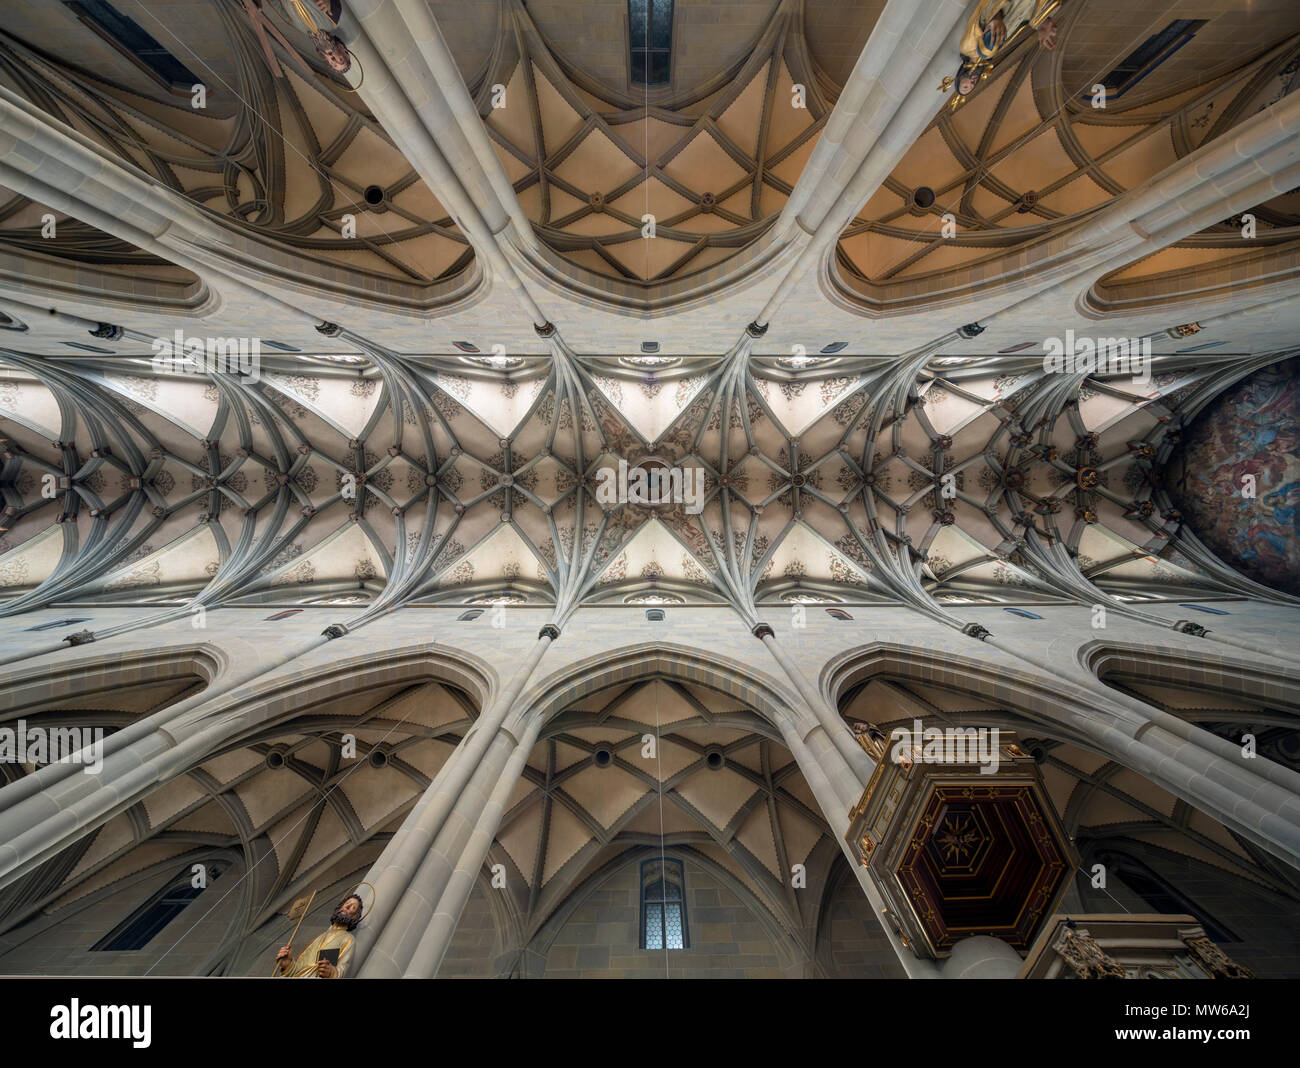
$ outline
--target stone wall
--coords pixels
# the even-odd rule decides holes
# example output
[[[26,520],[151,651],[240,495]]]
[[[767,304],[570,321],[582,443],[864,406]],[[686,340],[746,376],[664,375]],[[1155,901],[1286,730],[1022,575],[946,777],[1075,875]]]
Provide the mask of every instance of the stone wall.
[[[1141,862],[1147,869],[1189,903],[1187,911],[1201,920],[1217,924],[1237,941],[1222,940],[1221,947],[1230,958],[1252,970],[1258,978],[1300,978],[1300,901],[1285,898],[1256,884],[1218,868],[1175,853],[1144,848],[1141,843],[1125,844],[1124,852]],[[1078,879],[1079,889],[1086,911],[1148,913],[1160,911],[1124,882],[1123,874],[1108,879],[1105,890],[1092,888],[1089,880]]]
[[[496,974],[496,953],[499,942],[495,918],[481,882],[476,883],[462,913],[455,932],[437,975],[438,978],[493,978]]]
[[[907,978],[893,949],[884,935],[877,916],[845,862],[840,862],[832,871],[834,886],[825,914],[821,917],[818,944],[818,961],[828,978],[855,979]]]
[[[780,978],[783,974],[776,945],[754,912],[754,908],[712,874],[686,860],[685,875],[689,948],[678,950],[647,950],[639,948],[639,867],[636,863],[625,865],[587,895],[558,932],[547,955],[545,978]]]
[[[140,949],[131,951],[94,950],[90,948],[151,901],[157,893],[190,868],[188,863],[161,864],[148,878],[123,880],[123,884],[98,888],[85,895],[86,901],[69,903],[51,914],[43,914],[0,937],[0,975],[177,976],[202,975],[210,956],[230,936],[242,902],[238,886],[244,871],[241,864],[229,868]],[[266,957],[267,973],[275,952]]]

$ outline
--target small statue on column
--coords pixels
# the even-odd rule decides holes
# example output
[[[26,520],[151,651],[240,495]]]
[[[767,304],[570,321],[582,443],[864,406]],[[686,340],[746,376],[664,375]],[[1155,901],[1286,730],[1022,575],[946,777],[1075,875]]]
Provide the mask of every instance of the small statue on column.
[[[302,978],[340,978],[345,976],[349,968],[355,940],[352,932],[361,920],[364,911],[362,899],[352,892],[340,902],[331,915],[329,929],[315,939],[295,958],[292,949],[292,939],[277,952],[275,977]]]
[[[1042,48],[1055,49],[1057,25],[1051,16],[1060,5],[1060,0],[983,0],[968,26],[960,48],[961,61],[955,78],[945,78],[940,88],[945,92],[955,85],[956,91],[949,106],[955,108],[961,104],[990,73],[995,59],[1020,39],[1022,31],[1035,30]]]

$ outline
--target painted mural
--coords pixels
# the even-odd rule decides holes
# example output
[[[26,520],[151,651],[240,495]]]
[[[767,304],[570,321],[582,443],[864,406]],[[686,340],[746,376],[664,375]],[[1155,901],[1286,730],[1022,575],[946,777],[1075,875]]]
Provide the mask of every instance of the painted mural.
[[[1169,493],[1196,535],[1223,560],[1251,579],[1272,588],[1300,595],[1300,528],[1297,515],[1300,496],[1300,358],[1292,358],[1259,371],[1230,388],[1199,413],[1185,433],[1183,445],[1171,459],[1168,480]],[[1256,498],[1243,497],[1243,475],[1255,476]]]

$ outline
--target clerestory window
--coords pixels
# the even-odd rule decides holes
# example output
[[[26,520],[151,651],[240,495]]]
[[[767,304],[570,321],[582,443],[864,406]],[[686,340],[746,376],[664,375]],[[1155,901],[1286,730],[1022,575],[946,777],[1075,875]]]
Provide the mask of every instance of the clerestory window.
[[[1106,100],[1119,97],[1151,73],[1191,39],[1207,20],[1203,19],[1175,19],[1162,30],[1152,35],[1117,64],[1100,82],[1106,89]]]
[[[689,946],[684,887],[684,874],[682,862],[674,859],[646,860],[641,865],[641,913],[642,949],[683,949]]]
[[[66,6],[89,27],[166,89],[177,92],[189,93],[201,80],[139,24],[103,0],[65,0]]]
[[[226,865],[207,863],[204,886],[195,886],[192,868],[187,868],[163,889],[99,942],[91,947],[92,951],[136,951],[142,949],[173,920],[177,918],[225,869]]]
[[[658,86],[669,84],[671,77],[671,63],[673,8],[673,0],[629,0],[630,81],[633,85]]]

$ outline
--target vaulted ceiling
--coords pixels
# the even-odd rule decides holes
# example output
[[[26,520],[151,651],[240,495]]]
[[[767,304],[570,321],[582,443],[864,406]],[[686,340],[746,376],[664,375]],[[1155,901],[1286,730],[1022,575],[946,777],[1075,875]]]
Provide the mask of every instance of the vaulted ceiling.
[[[748,890],[771,921],[799,939],[814,917],[817,904],[791,889],[791,870],[796,864],[806,868],[810,885],[820,885],[840,852],[807,783],[773,727],[753,711],[715,691],[671,680],[645,680],[592,694],[551,721],[536,745],[505,812],[488,863],[503,863],[525,937],[531,937],[574,890],[619,854],[638,846],[651,845],[712,862]]]
[[[196,79],[205,97],[165,88],[59,0],[33,0],[14,13],[0,37],[0,86],[158,191],[158,209],[176,223],[141,243],[139,231],[29,187],[0,189],[0,281],[38,306],[108,303],[121,319],[131,307],[156,331],[161,313],[201,314],[226,335],[251,295],[220,276],[229,269],[268,299],[257,316],[278,316],[287,297],[321,318],[338,318],[343,294],[373,342],[401,352],[447,352],[470,333],[524,355],[547,351],[530,330],[550,320],[589,353],[656,335],[682,353],[724,352],[748,321],[777,327],[755,350],[775,356],[832,329],[858,352],[901,354],[925,343],[941,345],[959,323],[994,312],[1031,337],[1052,320],[1008,310],[1005,284],[1041,256],[1066,272],[1052,241],[1097,242],[1088,225],[1287,98],[1294,87],[1300,29],[1292,4],[1220,0],[1188,41],[1102,110],[1091,106],[1090,87],[1162,25],[1114,0],[1064,4],[1057,49],[1022,41],[955,112],[926,73],[889,42],[902,38],[923,57],[938,46],[915,11],[881,23],[887,4],[770,0],[711,5],[702,0],[676,0],[670,85],[645,87],[631,80],[628,11],[622,0],[414,4],[357,11],[364,24],[349,77],[336,76],[319,60],[291,6],[267,0],[258,19],[279,34],[265,39],[241,2],[194,5],[182,23],[134,0],[119,5]],[[1089,315],[1164,316],[1164,328],[1275,298],[1295,283],[1296,194],[1284,189],[1111,263],[1059,283]],[[671,312],[655,325],[638,327],[624,312]],[[422,42],[410,57],[389,55],[415,36]],[[957,58],[942,45],[934,62],[950,70]],[[1241,215],[1254,215],[1254,233],[1243,237]],[[887,329],[867,330],[881,316],[899,320]],[[344,37],[358,35],[345,4]]]
[[[893,312],[951,300],[954,294],[993,284],[1022,262],[1027,250],[1071,229],[1199,148],[1212,143],[1289,92],[1300,64],[1300,15],[1287,4],[1257,14],[1262,26],[1246,35],[1212,23],[1136,87],[1095,107],[1093,88],[1115,62],[1115,37],[1102,21],[1131,4],[1066,4],[1060,16],[1063,43],[1050,52],[1023,41],[958,109],[943,108],[841,235],[837,255],[853,291],[869,305]],[[1230,287],[1240,297],[1251,284],[1273,282],[1296,267],[1300,199],[1292,192],[1251,208],[1258,225],[1249,238],[1242,235],[1239,212],[1099,279],[1090,302],[1111,312],[1162,304],[1181,294]]]
[[[189,94],[165,93],[120,58],[99,60],[103,51],[117,55],[102,42],[88,53],[59,46],[59,38],[96,39],[71,11],[49,11],[67,24],[34,26],[36,45],[14,33],[0,35],[0,83],[39,104],[51,117],[90,139],[110,159],[123,162],[218,216],[223,223],[276,241],[303,257],[302,270],[337,268],[410,284],[426,283],[464,271],[474,255],[442,204],[355,97],[300,58],[274,77],[249,20],[232,4],[198,6],[182,40],[173,40],[142,4],[140,22],[173,48],[180,60],[193,63],[205,88],[202,107]],[[156,264],[165,262],[22,196],[0,189],[0,242],[38,260],[48,255],[94,264]],[[53,215],[55,234],[43,234],[43,216]],[[190,49],[206,42],[201,64]],[[373,186],[382,196],[372,204],[365,195]]]
[[[223,858],[243,876],[216,883],[222,901],[235,907],[243,931],[253,930],[274,917],[305,887],[326,884],[351,873],[386,842],[473,723],[478,710],[462,692],[435,682],[420,680],[340,695],[309,706],[282,722],[262,726],[165,784],[9,889],[0,902],[0,927],[22,939],[25,924],[68,921],[89,903],[139,879],[184,870],[196,859]],[[46,727],[63,722],[73,713],[78,724],[112,731],[185,697],[197,680],[181,677],[145,686],[118,686],[109,691],[27,711],[31,722]],[[32,769],[7,763],[0,771],[10,781]],[[170,973],[164,955],[153,966],[161,975]]]
[[[1292,389],[1300,205],[1293,185],[1300,19],[1284,0],[1221,0],[1191,43],[1102,110],[1081,95],[1167,20],[1124,0],[1069,0],[1055,52],[1025,41],[954,111],[932,75],[955,71],[958,7],[899,0],[680,0],[672,83],[633,86],[622,0],[427,0],[347,5],[342,29],[357,69],[341,78],[321,63],[287,5],[259,5],[288,43],[263,44],[243,2],[121,6],[203,81],[206,105],[165,89],[56,0],[30,0],[0,31],[0,150],[0,617],[56,605],[136,605],[136,621],[237,603],[277,611],[324,604],[347,626],[411,604],[539,604],[562,624],[582,604],[728,604],[750,625],[778,604],[900,605],[958,627],[963,605],[1085,603],[1143,620],[1145,603],[1237,596],[1288,601],[1212,537],[1222,478],[1190,501],[1177,476],[1198,416],[1257,372]],[[753,896],[767,921],[801,938],[815,918],[789,885],[791,865],[829,866],[839,851],[782,739],[756,712],[705,688],[657,676],[590,695],[546,724],[506,810],[490,859],[511,869],[512,909],[531,936],[616,854],[657,842],[708,863]],[[88,896],[204,849],[226,849],[270,874],[240,906],[251,931],[303,887],[348,877],[388,839],[477,714],[462,693],[428,680],[346,695],[244,737],[113,819],[24,884],[25,917],[68,915]],[[1263,887],[1284,887],[1271,860],[1140,776],[1068,740],[1035,739],[1052,799],[1076,837],[1169,847]],[[1294,763],[1286,710],[1122,676],[1111,684],[1233,740],[1250,726],[1273,759]],[[1028,726],[1009,711],[944,688],[874,679],[845,699],[848,719]],[[1149,341],[1152,375],[1046,372],[1042,340],[1070,328]],[[603,472],[645,462],[703,471],[702,508],[609,501],[597,493]],[[150,352],[173,333],[259,340],[255,374],[156,369]],[[110,730],[186,696],[188,677],[41,713],[92,712]],[[1268,151],[1237,153],[1244,175],[1209,173],[1194,197],[1148,205],[1154,179],[1199,174],[1208,153],[1268,127]],[[371,763],[344,776],[337,746],[347,733]]]
[[[600,61],[584,52],[577,64],[559,54],[531,21],[532,9],[509,6],[513,35],[499,51],[499,66],[483,81],[479,106],[523,208],[548,246],[582,267],[618,278],[654,282],[708,268],[761,236],[784,205],[820,133],[830,107],[813,78],[813,65],[797,22],[795,4],[757,4],[771,10],[756,39],[723,62],[711,54],[706,77],[685,73],[670,97],[610,85],[611,79],[583,73]],[[678,29],[687,48],[699,48],[709,37],[684,26]],[[804,108],[789,107],[795,84],[808,88]],[[644,215],[655,217],[656,241],[642,240]],[[504,86],[506,106],[493,105],[493,85]],[[745,38],[734,24],[728,36],[733,45]],[[526,107],[508,105],[511,97],[525,99]],[[616,56],[626,65],[626,50],[619,45]],[[689,56],[678,56],[678,66],[689,64]]]
[[[1178,439],[1184,409],[1234,379],[1234,361],[1192,366],[1175,355],[1143,386],[1128,378],[1045,375],[1039,364],[925,361],[909,367],[833,357],[802,370],[735,357],[704,367],[670,361],[654,370],[569,357],[497,371],[490,356],[420,363],[372,357],[267,366],[257,384],[223,375],[158,374],[92,356],[74,366],[12,356],[0,382],[5,431],[0,481],[5,503],[0,562],[5,614],[73,598],[172,605],[264,602],[353,606],[358,615],[423,599],[552,603],[561,619],[580,603],[609,599],[725,601],[752,620],[761,601],[891,601],[944,617],[944,604],[1047,598],[1125,605],[1164,594],[1263,592],[1206,551],[1169,500],[1162,467]],[[704,472],[699,514],[685,501],[657,507],[600,499],[601,471],[649,458]]]
[[[158,603],[331,602],[364,615],[420,600],[524,600],[552,604],[558,619],[593,599],[697,599],[729,603],[751,621],[765,600],[902,602],[951,624],[950,605],[1011,598],[1084,600],[1142,616],[1136,603],[1167,593],[1270,595],[1204,547],[1168,495],[1164,468],[1185,426],[1216,393],[1285,353],[1294,193],[1253,206],[1260,237],[1241,237],[1239,214],[1132,257],[1137,223],[1100,217],[1145,195],[1146,183],[1293,103],[1300,28],[1289,5],[1224,2],[1193,39],[1132,90],[1093,109],[1078,87],[1152,30],[1106,0],[1065,5],[1054,52],[1026,40],[954,111],[920,68],[950,58],[911,8],[795,0],[735,4],[718,20],[704,3],[679,0],[671,84],[631,86],[624,4],[360,5],[342,21],[358,70],[342,78],[320,63],[290,9],[265,4],[263,17],[284,36],[265,47],[243,4],[205,4],[185,26],[121,1],[178,61],[202,73],[207,102],[163,89],[61,3],[32,3],[0,39],[4,106],[27,100],[57,149],[124,182],[110,213],[42,187],[14,149],[0,174],[26,191],[0,195],[1,612],[85,598]],[[1106,304],[1142,315],[1105,320],[1107,331],[1151,341],[1153,378],[1044,373],[1039,329],[1102,313]],[[646,459],[705,471],[702,511],[599,501],[598,472]],[[170,331],[260,338],[260,375],[157,374],[146,358]],[[1029,301],[1037,318],[995,317],[984,348],[971,305],[995,287],[999,308],[1042,273],[1062,281]],[[1120,251],[1078,276],[1078,241]],[[952,241],[934,238],[945,210],[958,224]],[[118,228],[116,217],[156,205],[159,213]],[[389,55],[404,26],[419,46]],[[645,211],[655,215],[655,239],[641,238]],[[1226,32],[1247,19],[1249,44]],[[895,131],[923,116],[906,144]]]

